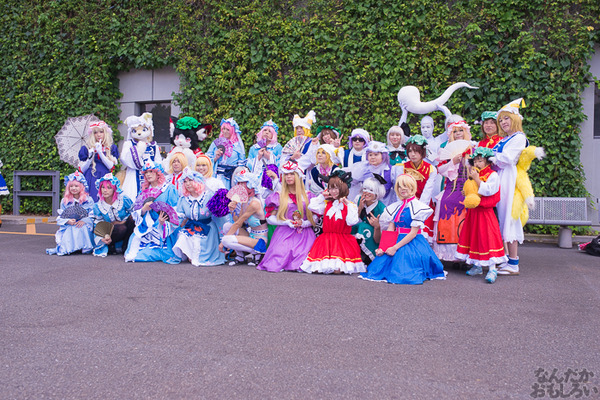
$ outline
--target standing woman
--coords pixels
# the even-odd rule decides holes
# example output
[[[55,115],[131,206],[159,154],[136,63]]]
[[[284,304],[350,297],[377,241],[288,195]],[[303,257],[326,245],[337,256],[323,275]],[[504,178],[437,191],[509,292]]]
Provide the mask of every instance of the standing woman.
[[[315,224],[312,212],[307,208],[310,200],[313,196],[312,193],[307,193],[302,182],[303,177],[298,164],[292,161],[288,161],[281,168],[282,183],[281,190],[270,195],[266,201],[267,221],[269,225],[275,225],[276,227],[265,255],[256,269],[272,272],[289,271],[299,271],[301,266],[313,244],[316,236],[312,228]]]
[[[4,195],[8,195],[9,193],[6,183],[1,173],[0,174],[0,196]],[[2,214],[2,206],[0,203],[0,214]],[[1,160],[0,161],[0,169],[3,165],[3,164]],[[0,218],[0,227],[2,226],[2,222]]]
[[[492,149],[503,137],[499,135],[499,131],[497,123],[497,112],[493,111],[484,111],[481,116],[481,128],[483,135],[483,139],[479,142],[478,147],[484,147]]]
[[[323,181],[323,177],[328,177],[334,170],[338,168],[333,161],[336,157],[335,152],[336,151],[335,147],[329,144],[322,144],[318,147],[314,161],[315,166],[307,171],[306,184],[306,189],[313,194],[317,195],[323,192],[326,188],[327,184]]]
[[[381,142],[375,141],[371,141],[366,150],[366,154],[367,160],[353,165],[350,169],[353,177],[352,185],[350,188],[349,198],[354,200],[360,193],[363,182],[368,178],[378,175],[385,180],[384,189],[385,187],[385,193],[384,197],[380,199],[386,206],[394,202],[396,196],[393,190],[392,169],[389,160],[389,154],[387,146]]]
[[[124,252],[135,225],[130,215],[132,210],[133,201],[123,194],[121,189],[119,180],[109,172],[96,182],[100,194],[99,199],[94,206],[94,210],[95,224],[105,221],[113,225],[112,234],[101,237],[94,234],[95,247],[93,252],[93,256],[106,257],[108,253],[116,253],[116,244],[122,241],[122,248]]]
[[[318,138],[312,138],[311,129],[314,122],[316,122],[316,113],[311,109],[303,119],[297,114],[294,115],[292,123],[294,130],[295,137],[304,137],[301,148],[291,155],[287,154],[283,156],[281,164],[290,160],[297,162],[302,171],[306,171],[311,165],[311,161],[314,156],[313,154],[316,150],[319,143]],[[295,140],[294,138],[289,141]]]
[[[86,141],[86,145],[81,147],[79,154],[79,169],[84,175],[88,185],[90,192],[89,194],[93,201],[97,201],[99,198],[96,182],[106,174],[112,171],[118,162],[119,156],[117,145],[113,143],[112,129],[103,121],[97,121],[90,124]]]
[[[125,262],[139,262],[162,261],[168,264],[177,264],[182,260],[174,254],[172,249],[177,237],[178,226],[169,221],[169,216],[163,211],[157,212],[150,208],[153,202],[162,201],[172,207],[177,207],[179,196],[174,186],[167,182],[161,165],[147,159],[142,168],[144,180],[139,196],[146,197],[152,195],[148,201],[144,203],[142,207],[132,212],[132,216],[136,225],[133,233],[130,238],[125,257]]]
[[[219,251],[219,231],[212,214],[207,207],[208,202],[214,193],[205,183],[203,175],[186,167],[180,178],[180,184],[182,195],[177,206],[178,218],[183,222],[182,229],[180,229],[178,239],[173,249],[174,253],[182,259],[187,257],[193,266],[211,266],[224,264],[225,260],[224,254]]]
[[[220,130],[220,136],[216,140],[212,142],[206,154],[213,161],[213,167],[216,171],[217,178],[221,180],[227,189],[231,188],[231,177],[236,167],[245,165],[246,161],[245,150],[241,135],[241,131],[238,124],[233,118],[221,119]]]
[[[445,177],[444,189],[437,203],[434,219],[434,238],[433,248],[437,256],[442,260],[457,263],[456,253],[460,231],[466,215],[464,200],[463,186],[468,177],[469,166],[468,161],[470,146],[466,151],[438,164],[438,172]],[[448,143],[458,140],[471,141],[470,126],[463,120],[451,123],[448,127],[449,136]]]
[[[393,126],[388,130],[387,135],[387,146],[389,154],[390,165],[394,166],[394,165],[402,163],[406,158],[406,150],[404,144],[407,140],[410,135],[410,131],[408,126],[405,122],[401,126]],[[405,128],[408,133],[405,133]]]
[[[500,265],[497,275],[519,275],[519,270],[518,244],[523,242],[524,238],[523,228],[520,219],[514,219],[511,214],[517,178],[517,170],[516,165],[522,152],[529,144],[522,127],[522,116],[518,109],[525,106],[523,99],[519,98],[504,106],[498,113],[498,124],[504,136],[494,147],[495,158],[494,162],[499,169],[500,189],[500,200],[497,205],[498,217],[503,240],[508,254],[508,262]]]
[[[167,164],[166,178],[167,182],[171,183],[178,190],[180,189],[179,184],[179,180],[182,175],[182,171],[188,166],[188,158],[181,152],[177,152],[172,154],[165,160]]]
[[[393,176],[396,177],[405,174],[411,175],[417,181],[417,190],[415,195],[418,200],[434,209],[433,197],[434,187],[436,183],[438,173],[436,168],[425,160],[427,153],[428,142],[423,135],[414,135],[408,139],[405,146],[408,158],[409,160],[394,166]],[[422,227],[421,232],[431,244],[434,237],[433,233],[434,223],[432,213],[425,222],[424,226]]]
[[[282,152],[282,147],[278,142],[277,136],[278,134],[278,125],[271,120],[269,120],[263,124],[260,130],[256,135],[256,143],[250,148],[246,165],[251,172],[256,173],[260,173],[265,169],[267,165],[278,165]]]
[[[59,228],[55,235],[57,247],[46,249],[47,255],[67,255],[79,250],[86,254],[91,252],[94,247],[92,235],[93,227],[93,209],[94,203],[87,192],[87,181],[83,175],[78,171],[65,177],[65,192],[58,211],[58,216],[56,221]]]

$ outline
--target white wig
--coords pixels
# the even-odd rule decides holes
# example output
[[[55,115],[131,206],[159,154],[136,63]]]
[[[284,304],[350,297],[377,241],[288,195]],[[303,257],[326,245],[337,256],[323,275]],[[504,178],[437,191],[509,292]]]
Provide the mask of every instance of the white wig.
[[[385,188],[376,178],[370,177],[363,182],[362,191],[371,193],[375,195],[377,200],[382,199],[385,195]]]

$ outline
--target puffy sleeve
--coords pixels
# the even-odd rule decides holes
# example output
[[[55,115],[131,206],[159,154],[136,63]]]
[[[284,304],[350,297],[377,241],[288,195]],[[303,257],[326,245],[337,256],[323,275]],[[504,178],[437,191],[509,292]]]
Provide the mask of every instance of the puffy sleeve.
[[[500,152],[495,152],[496,161],[495,163],[498,167],[503,169],[511,166],[515,166],[519,159],[521,153],[527,145],[527,139],[523,133],[517,133],[506,143]]]
[[[279,207],[280,201],[280,196],[279,192],[274,192],[267,197],[265,201],[265,211],[267,215],[269,215],[276,211]]]
[[[431,208],[425,204],[416,199],[411,201],[409,205],[411,214],[412,221],[411,223],[411,227],[417,227],[421,228],[424,227],[424,223],[427,219],[433,212]]]
[[[346,224],[350,226],[351,226],[355,225],[360,222],[357,205],[354,203],[350,202],[349,201],[347,205],[348,211],[347,209]]]
[[[453,160],[448,160],[448,162],[444,163],[440,163],[437,168],[438,172],[445,177],[446,177],[452,181],[456,180],[458,176],[459,168],[462,161],[463,163],[463,158],[459,163],[455,164],[451,161]]]
[[[180,197],[176,207],[177,216],[181,222],[185,217],[186,219],[185,204],[183,203],[187,203],[184,197]]]
[[[246,163],[247,168],[252,172],[254,172],[254,171],[257,166],[255,165],[258,161],[257,158],[259,149],[257,145],[255,143],[250,149],[248,153],[248,157]]]
[[[479,187],[478,193],[482,196],[491,196],[495,194],[499,191],[500,187],[500,182],[499,175],[494,171],[488,178],[486,182],[482,181]]]
[[[213,141],[209,147],[209,148],[205,154],[209,157],[212,162],[214,163],[214,158],[216,147]]]
[[[387,230],[388,226],[392,222],[402,203],[400,202],[394,202],[385,208],[379,217],[380,224],[382,230]]]
[[[84,161],[88,160],[89,156],[89,151],[87,147],[88,146],[82,146],[80,149],[78,156],[80,161]]]
[[[115,144],[114,143],[111,147],[111,155],[117,159],[118,161],[119,157],[119,153],[118,146]]]
[[[311,211],[319,215],[323,215],[325,211],[326,205],[325,199],[323,195],[321,193],[320,195],[311,199],[310,199],[308,207]]]

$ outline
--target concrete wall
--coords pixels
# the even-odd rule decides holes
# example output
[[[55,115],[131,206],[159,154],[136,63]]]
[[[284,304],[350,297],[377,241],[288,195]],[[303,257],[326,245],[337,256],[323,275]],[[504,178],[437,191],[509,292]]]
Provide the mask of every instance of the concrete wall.
[[[120,104],[121,112],[120,117],[121,121],[131,115],[140,115],[139,103],[156,102],[171,102],[171,115],[180,115],[180,108],[173,101],[173,94],[179,92],[180,88],[180,80],[174,68],[170,67],[166,67],[160,70],[132,70],[118,74],[119,84],[119,88],[123,96],[118,102]],[[124,124],[120,124],[118,128],[123,137],[127,137],[127,128]]]
[[[592,77],[589,85],[584,91],[582,98],[583,108],[584,112],[587,116],[587,120],[582,123],[580,136],[582,141],[582,147],[580,156],[584,169],[586,180],[585,184],[586,188],[591,195],[591,199],[594,204],[594,209],[592,215],[592,220],[595,224],[599,224],[598,207],[600,203],[600,137],[594,138],[594,108],[596,84],[593,79],[600,79],[600,46],[596,45],[595,52],[590,61],[590,64]],[[597,118],[600,118],[598,114]]]

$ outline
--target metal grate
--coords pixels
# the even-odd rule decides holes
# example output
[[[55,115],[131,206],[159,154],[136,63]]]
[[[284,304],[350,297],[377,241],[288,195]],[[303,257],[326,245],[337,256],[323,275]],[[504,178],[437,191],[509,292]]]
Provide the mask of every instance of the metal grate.
[[[530,218],[528,222],[530,224],[565,225],[591,225],[591,221],[588,218],[588,207],[586,198],[571,198],[549,197],[535,198],[535,209],[530,211]]]

